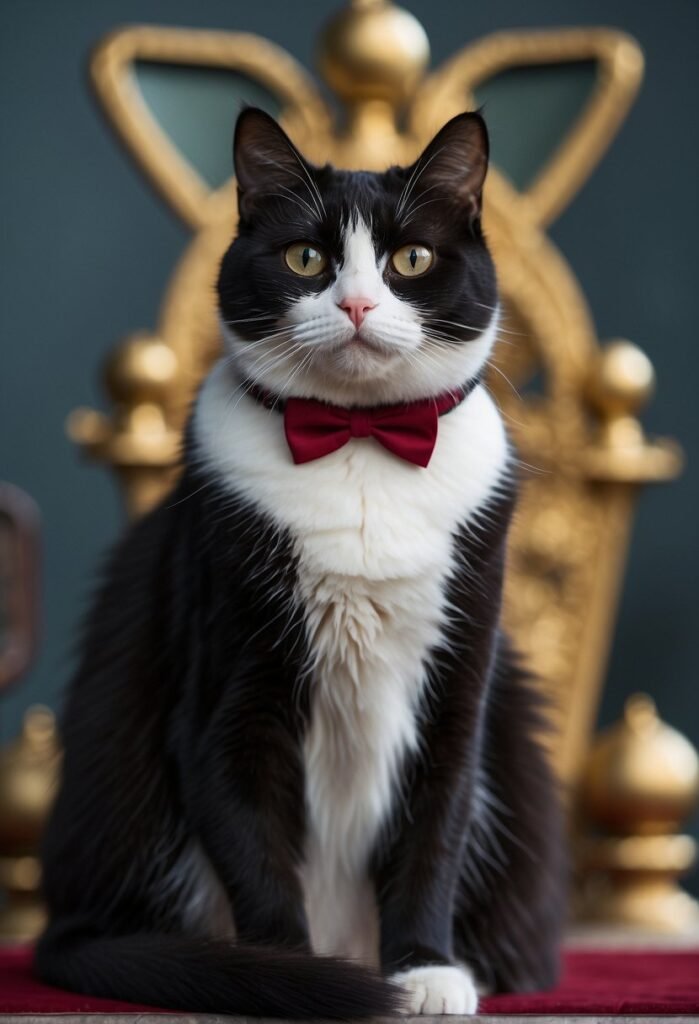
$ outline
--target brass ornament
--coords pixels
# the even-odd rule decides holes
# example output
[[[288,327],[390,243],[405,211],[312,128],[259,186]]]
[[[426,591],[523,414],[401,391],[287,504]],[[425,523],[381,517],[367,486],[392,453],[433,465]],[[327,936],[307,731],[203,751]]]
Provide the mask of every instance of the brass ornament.
[[[41,832],[54,794],[59,772],[60,754],[54,717],[50,709],[35,705],[26,712],[21,734],[17,740],[0,751],[0,893],[0,943],[11,941],[25,941],[35,937],[44,925],[45,913],[39,896],[40,868],[37,852]]]
[[[236,215],[233,182],[211,190],[155,123],[137,90],[134,61],[176,62],[239,70],[267,87],[281,103],[280,121],[313,161],[331,160],[341,166],[378,168],[413,159],[448,117],[473,105],[477,86],[510,66],[595,61],[597,81],[584,110],[527,190],[518,191],[496,167],[490,171],[484,196],[485,225],[498,268],[504,307],[504,329],[514,333],[516,345],[498,344],[489,385],[497,395],[521,455],[526,484],[511,538],[505,616],[517,644],[554,702],[558,729],[551,751],[564,782],[576,784],[588,749],[613,626],[638,485],[672,479],[681,469],[681,454],[673,443],[646,439],[637,416],[650,390],[649,362],[631,345],[599,348],[588,306],[573,273],[543,229],[566,207],[601,158],[633,101],[642,76],[643,60],[638,44],[621,32],[597,28],[500,32],[467,45],[438,70],[426,75],[429,44],[416,18],[385,0],[356,0],[333,18],[321,37],[318,60],[324,77],[344,104],[346,116],[339,128],[313,80],[288,54],[264,40],[235,33],[136,26],[113,33],[97,48],[90,72],[105,114],[164,198],[196,233],[170,280],[153,344],[169,346],[175,359],[168,383],[151,379],[152,367],[141,365],[134,377],[132,341],[112,358],[109,384],[118,406],[110,419],[83,410],[71,419],[70,432],[86,451],[118,469],[131,511],[142,511],[170,487],[177,464],[177,443],[194,389],[220,349],[212,285]],[[543,387],[518,396],[538,373]]]
[[[667,439],[647,440],[637,416],[655,390],[655,375],[652,365],[646,355],[629,341],[618,339],[608,344],[593,360],[587,382],[587,398],[598,416],[597,433],[584,457],[586,471],[594,481],[659,482],[672,478],[681,472],[683,461],[681,449],[674,441]]]
[[[115,407],[112,421],[101,413],[87,409],[75,409],[68,419],[67,428],[72,440],[89,448],[94,457],[107,461],[115,470],[124,486],[127,508],[130,515],[136,516],[146,511],[162,494],[163,486],[169,486],[173,481],[181,440],[181,432],[172,425],[178,410],[176,403],[177,397],[178,363],[173,348],[157,338],[140,333],[126,340],[108,361],[105,370],[106,389]]]
[[[638,694],[627,701],[623,721],[602,733],[594,743],[581,781],[581,809],[587,833],[592,827],[596,835],[583,839],[578,850],[581,877],[579,915],[583,920],[609,922],[635,929],[678,934],[699,933],[699,904],[680,888],[677,880],[690,871],[697,861],[697,843],[680,832],[682,824],[699,802],[699,756],[686,738],[660,720],[652,699]]]

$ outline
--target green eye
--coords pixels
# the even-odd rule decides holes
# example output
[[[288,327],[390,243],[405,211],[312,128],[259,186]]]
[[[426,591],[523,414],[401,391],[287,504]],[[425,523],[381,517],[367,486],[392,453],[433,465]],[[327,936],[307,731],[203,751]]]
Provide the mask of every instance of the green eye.
[[[426,272],[432,265],[434,261],[434,253],[428,248],[421,245],[405,245],[395,251],[391,257],[391,263],[394,270],[402,276],[409,277],[417,277]]]
[[[293,272],[301,276],[310,277],[320,274],[326,266],[327,262],[325,255],[317,250],[310,243],[298,242],[288,247],[285,254],[285,259],[288,266]]]

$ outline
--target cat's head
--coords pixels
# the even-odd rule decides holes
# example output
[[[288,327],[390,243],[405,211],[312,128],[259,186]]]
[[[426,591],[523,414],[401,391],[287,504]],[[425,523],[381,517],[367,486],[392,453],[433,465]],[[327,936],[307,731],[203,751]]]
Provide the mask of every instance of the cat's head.
[[[306,161],[271,116],[251,107],[240,114],[235,131],[234,158],[239,194],[239,233],[223,259],[218,284],[220,314],[227,348],[239,374],[276,394],[313,397],[343,404],[368,404],[424,398],[465,383],[478,373],[488,356],[497,330],[497,292],[494,268],[481,231],[481,196],[489,156],[486,124],[477,112],[460,114],[445,125],[413,165],[380,173],[338,171],[330,166],[316,167]]]

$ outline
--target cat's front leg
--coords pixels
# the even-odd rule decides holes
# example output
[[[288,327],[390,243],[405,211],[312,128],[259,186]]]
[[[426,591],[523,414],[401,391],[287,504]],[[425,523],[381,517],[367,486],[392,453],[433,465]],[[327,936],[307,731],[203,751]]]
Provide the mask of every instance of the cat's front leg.
[[[461,964],[454,947],[454,926],[465,848],[473,811],[474,783],[478,773],[487,702],[500,643],[498,627],[507,523],[512,509],[513,493],[504,493],[499,504],[491,507],[487,521],[475,536],[465,531],[455,539],[455,578],[447,594],[448,606],[454,610],[447,649],[433,669],[424,696],[417,755],[412,763],[404,767],[403,800],[396,803],[395,817],[389,829],[390,843],[376,855],[374,877],[381,923],[381,959],[384,970],[403,985],[411,1013],[474,1013],[477,1008],[476,982],[468,964]]]
[[[297,869],[301,859],[305,824],[302,768],[296,738],[289,720],[259,684],[259,675],[255,687],[246,685],[244,680],[229,686],[198,745],[196,780],[190,788],[191,807],[201,842],[229,898],[237,936],[240,941],[306,949],[310,947],[303,897]]]
[[[395,837],[391,852],[382,859],[376,875],[376,887],[381,919],[381,957],[383,969],[406,992],[405,1013],[427,1015],[476,1013],[478,999],[475,980],[470,968],[456,959],[453,944],[455,901],[464,837],[461,822],[467,820],[468,772],[463,769],[450,779],[451,793],[442,788],[445,781],[431,778],[432,772],[427,770],[421,781],[421,793],[414,793],[410,815],[404,817]]]
[[[426,886],[404,890],[402,899],[396,899],[392,907],[386,890],[381,898],[382,964],[390,979],[400,985],[405,993],[403,1010],[408,1015],[471,1014],[477,1011],[478,995],[474,975],[468,966],[455,960],[452,943],[453,899],[446,891],[428,881]],[[440,871],[452,873],[451,866],[442,863]],[[427,874],[437,865],[423,866]]]
[[[408,1011],[416,1014],[473,1013],[477,1010],[477,989],[470,966],[460,963],[454,947],[454,924],[466,839],[472,812],[473,785],[478,757],[478,740],[482,727],[483,692],[487,691],[496,640],[494,629],[481,632],[481,647],[466,671],[456,663],[434,684],[419,753],[412,766],[407,766],[404,801],[396,807],[395,818],[390,828],[391,844],[378,853],[375,865],[375,883],[381,923],[381,960],[384,971],[405,988]]]

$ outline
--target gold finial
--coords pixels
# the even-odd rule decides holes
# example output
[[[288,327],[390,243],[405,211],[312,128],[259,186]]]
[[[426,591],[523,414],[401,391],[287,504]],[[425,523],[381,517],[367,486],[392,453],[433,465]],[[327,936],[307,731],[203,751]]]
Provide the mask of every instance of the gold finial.
[[[583,789],[585,804],[592,818],[610,832],[623,834],[631,827],[634,832],[645,834],[663,834],[677,829],[690,812],[699,795],[699,758],[691,743],[680,733],[663,722],[658,716],[655,704],[648,695],[638,694],[627,700],[622,721],[601,734],[595,743],[589,759]]]
[[[123,406],[129,406],[135,403],[145,404],[167,402],[173,381],[177,373],[177,362],[173,350],[158,338],[140,332],[133,335],[122,345],[112,353],[107,362],[105,370],[106,385],[115,402]]]
[[[591,365],[586,388],[587,400],[599,419],[596,441],[585,454],[584,460],[588,474],[596,480],[621,480],[639,483],[672,479],[682,470],[682,452],[675,443],[664,439],[647,439],[638,415],[653,394],[655,383],[655,375],[651,362],[642,350],[631,342],[623,339],[616,339],[606,344],[596,355]]]
[[[642,428],[636,417],[652,395],[655,384],[655,375],[651,362],[639,347],[626,340],[620,339],[608,343],[599,353],[593,364],[588,387],[589,399],[602,416],[605,439],[609,444],[637,444],[643,441]]]
[[[44,706],[33,706],[25,714],[21,736],[0,752],[0,889],[5,890],[6,898],[0,912],[0,941],[24,941],[35,937],[43,926],[44,914],[39,895],[40,869],[36,851],[45,819],[54,794],[59,771],[60,757],[54,714]]]
[[[699,906],[677,885],[677,879],[691,869],[696,860],[696,844],[689,836],[678,834],[683,821],[688,817],[699,798],[699,757],[689,740],[660,719],[653,700],[641,693],[627,700],[623,720],[600,735],[594,744],[581,785],[582,809],[599,834],[582,848],[582,866],[588,875],[588,901],[583,916],[664,931],[682,932],[699,926]]]
[[[415,93],[429,61],[429,43],[424,29],[411,13],[385,0],[360,0],[335,15],[322,33],[318,54],[318,62],[322,75],[347,107],[347,146],[335,154],[336,161],[352,167],[361,152],[361,164],[383,167],[401,160],[407,142],[397,128],[398,115]]]
[[[171,347],[156,337],[138,332],[116,349],[108,359],[105,370],[105,384],[115,406],[114,418],[111,422],[100,413],[83,409],[75,410],[68,419],[68,432],[72,439],[83,446],[94,457],[106,460],[114,465],[124,481],[127,506],[131,514],[137,515],[149,508],[168,486],[171,479],[163,476],[163,467],[176,467],[181,434],[170,426],[173,416],[172,401],[178,370],[177,359]]]

